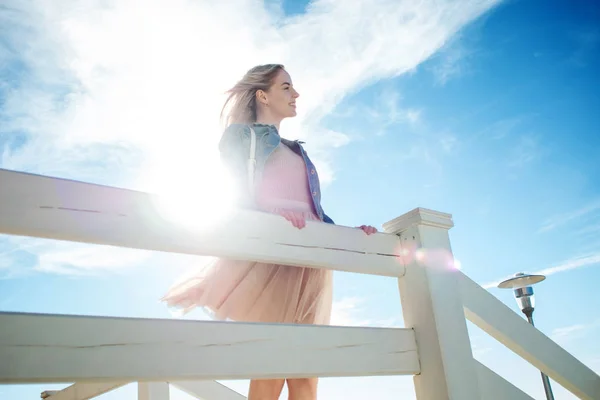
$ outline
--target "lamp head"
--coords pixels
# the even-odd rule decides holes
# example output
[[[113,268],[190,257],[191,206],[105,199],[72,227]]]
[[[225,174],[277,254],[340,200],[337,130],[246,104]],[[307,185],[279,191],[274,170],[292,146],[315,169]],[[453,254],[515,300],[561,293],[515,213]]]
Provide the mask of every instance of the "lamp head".
[[[530,286],[545,280],[545,275],[530,275],[522,273],[518,273],[513,277],[502,282],[497,286],[500,288],[512,288],[514,291],[515,298],[522,312],[529,316],[532,314],[535,306],[535,302],[533,288]]]
[[[498,288],[510,288],[515,289],[533,285],[545,280],[546,277],[543,275],[531,275],[520,272],[514,275],[514,277],[508,279],[498,284]]]
[[[526,287],[514,289],[514,295],[518,305],[523,313],[527,314],[533,312],[535,304],[535,301],[533,289],[530,285]]]

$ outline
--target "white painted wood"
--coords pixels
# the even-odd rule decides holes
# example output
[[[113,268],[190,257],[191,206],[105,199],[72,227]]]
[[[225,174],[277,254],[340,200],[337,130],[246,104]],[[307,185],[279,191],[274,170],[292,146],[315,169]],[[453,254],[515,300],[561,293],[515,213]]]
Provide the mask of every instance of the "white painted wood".
[[[590,400],[600,398],[600,377],[589,368],[537,329],[531,326],[528,322],[483,288],[461,273],[460,284],[466,317],[480,328],[550,377],[579,398]]]
[[[247,398],[239,393],[216,381],[172,381],[171,384],[184,392],[201,400],[243,400]]]
[[[124,380],[133,381],[160,381],[206,379],[234,379],[287,377],[393,375],[419,373],[419,365],[413,329],[366,328],[272,324],[232,323],[212,321],[169,320],[7,313],[0,313],[0,383],[106,381]]]
[[[310,221],[303,230],[298,230],[282,217],[265,213],[240,210],[234,211],[223,221],[208,229],[201,223],[195,228],[171,221],[159,211],[156,196],[134,191],[18,172],[0,169],[0,234],[20,235],[152,250],[279,263],[395,277],[403,275],[404,269],[394,256],[398,243],[397,237],[380,233],[368,236],[358,229]]]
[[[244,400],[246,397],[222,384],[215,381],[174,381],[166,384],[159,382],[138,382],[138,398],[142,400],[157,400],[162,398],[155,399],[152,395],[156,396],[165,393],[169,394],[168,389],[168,384],[172,385],[192,396],[202,400]],[[98,382],[94,383],[76,383],[62,390],[53,390],[41,392],[41,399],[59,400],[88,400],[109,392],[130,383],[131,382]]]
[[[476,360],[475,360],[477,375],[481,392],[481,399],[484,400],[535,400],[524,392],[519,389],[487,367]]]
[[[60,391],[48,391],[42,392],[41,398],[47,398],[51,400],[88,400],[109,392],[130,383],[126,381],[120,381],[116,382],[106,382],[84,383],[76,383]]]
[[[480,394],[475,363],[473,357],[456,276],[456,270],[451,266],[452,254],[447,230],[453,225],[450,215],[420,208],[383,225],[385,231],[400,235],[403,259],[406,264],[406,273],[399,281],[399,285],[405,326],[414,327],[421,365],[421,374],[414,377],[416,395],[419,400],[458,399],[463,400],[480,399]]]
[[[169,384],[166,382],[138,382],[138,400],[169,400],[170,396]]]

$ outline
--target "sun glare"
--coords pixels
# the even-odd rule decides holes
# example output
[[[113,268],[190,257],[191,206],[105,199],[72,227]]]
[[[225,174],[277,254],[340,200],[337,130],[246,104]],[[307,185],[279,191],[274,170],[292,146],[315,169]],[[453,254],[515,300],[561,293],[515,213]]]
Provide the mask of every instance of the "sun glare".
[[[223,221],[233,209],[233,200],[235,194],[231,180],[226,172],[214,165],[210,173],[202,174],[193,174],[192,169],[173,171],[170,175],[163,172],[160,176],[154,175],[152,178],[151,191],[155,196],[154,204],[159,215],[164,219],[192,230],[207,230]]]

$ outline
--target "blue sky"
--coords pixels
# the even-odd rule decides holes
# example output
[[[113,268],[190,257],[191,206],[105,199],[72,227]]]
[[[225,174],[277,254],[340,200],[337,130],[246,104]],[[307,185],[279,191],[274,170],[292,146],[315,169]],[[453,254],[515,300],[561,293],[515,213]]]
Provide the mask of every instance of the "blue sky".
[[[149,29],[134,34],[131,2],[125,1],[98,12],[105,5],[90,3],[89,10],[67,6],[23,11],[15,1],[0,9],[0,167],[127,187],[161,191],[173,189],[167,183],[172,174],[201,183],[199,191],[220,184],[205,171],[215,165],[217,103],[213,99],[254,63],[283,61],[300,91],[298,119],[282,124],[283,136],[303,138],[325,181],[323,208],[337,223],[351,226],[383,223],[414,208],[425,207],[454,214],[455,227],[450,231],[453,249],[465,273],[515,310],[512,294],[495,288],[493,283],[520,271],[546,273],[549,279],[535,288],[538,305],[535,316],[538,327],[593,369],[600,372],[600,298],[596,286],[600,276],[600,97],[597,90],[600,83],[600,8],[591,1],[472,1],[457,10],[446,2],[410,4],[380,1],[317,2],[307,10],[305,2],[248,2],[208,9],[182,1],[147,9],[146,20],[164,27],[160,34]],[[0,310],[168,318],[172,315],[157,300],[179,275],[199,262],[196,258],[13,237],[0,237]],[[335,320],[338,324],[403,326],[396,282],[387,278],[335,273]],[[537,371],[474,327],[470,325],[475,357],[537,399],[543,394]],[[323,379],[321,389],[323,398],[415,398],[410,377]],[[0,386],[0,398],[36,398],[42,390],[61,385]],[[100,397],[107,400],[133,398],[136,388],[130,386]],[[556,399],[575,398],[554,383]],[[244,392],[247,382],[229,382],[232,387]],[[574,306],[573,292],[586,303]],[[186,318],[203,318],[199,311]]]

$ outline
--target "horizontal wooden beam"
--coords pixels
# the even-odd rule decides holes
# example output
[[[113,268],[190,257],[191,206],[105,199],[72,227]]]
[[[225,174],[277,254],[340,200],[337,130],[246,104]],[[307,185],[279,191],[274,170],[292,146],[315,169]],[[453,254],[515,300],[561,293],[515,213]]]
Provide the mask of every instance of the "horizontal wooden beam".
[[[157,381],[268,378],[286,377],[293,378],[325,376],[411,375],[419,372],[419,363],[413,329],[371,328],[270,324],[236,323],[208,321],[173,320],[10,313],[0,313],[0,383],[131,381]]]
[[[534,399],[484,365],[475,359],[477,376],[479,380],[479,386],[481,393],[481,400],[534,400]]]
[[[466,317],[473,323],[554,380],[579,398],[588,400],[597,399],[600,392],[600,377],[589,368],[525,320],[483,288],[461,273],[461,288]]]
[[[0,169],[0,234],[18,235],[160,251],[258,261],[396,277],[404,275],[404,264],[397,258],[399,242],[398,236],[383,233],[367,236],[358,229],[310,221],[303,230],[298,230],[282,217],[258,211],[234,210],[213,226],[207,226],[201,217],[196,222],[191,214],[186,224],[165,214],[158,196],[135,191]],[[206,197],[215,195],[207,189]]]
[[[117,389],[131,382],[126,382],[121,381],[117,382],[76,383],[62,390],[55,390],[45,391],[41,393],[41,398],[51,400],[88,400]],[[173,381],[168,383],[196,398],[204,400],[244,400],[246,397],[218,382],[209,380],[207,381]],[[141,388],[142,391],[147,390],[147,388]]]
[[[116,382],[106,382],[84,383],[76,383],[60,391],[46,391],[42,392],[41,396],[43,399],[54,400],[86,400],[91,399],[119,388],[131,382],[126,381],[120,381]]]
[[[169,383],[171,384],[179,389],[196,398],[203,400],[245,400],[246,397],[222,384],[215,381],[174,381]]]

